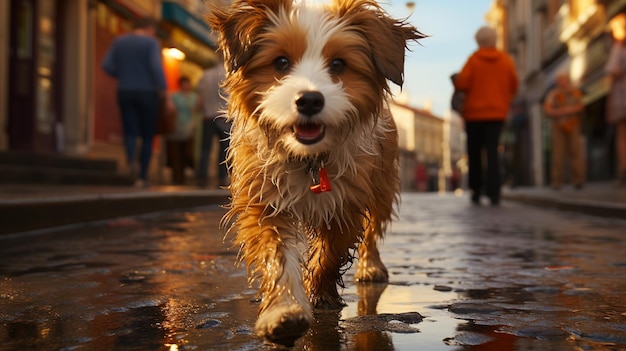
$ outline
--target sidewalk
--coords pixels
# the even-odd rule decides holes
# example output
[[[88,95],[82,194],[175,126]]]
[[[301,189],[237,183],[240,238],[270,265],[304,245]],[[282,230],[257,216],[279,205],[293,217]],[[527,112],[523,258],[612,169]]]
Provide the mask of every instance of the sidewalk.
[[[600,182],[596,183],[588,183],[582,190],[577,190],[572,187],[565,186],[560,191],[555,191],[548,186],[544,187],[528,187],[504,188],[502,196],[504,200],[516,201],[529,204],[554,208],[562,210],[580,212],[597,216],[610,217],[622,219],[626,219],[626,187],[618,187],[612,182]]]
[[[229,191],[220,189],[205,189],[189,186],[156,186],[145,189],[115,186],[66,186],[44,185],[17,185],[1,184],[0,189],[0,235],[34,230],[77,223],[184,208],[213,205],[224,205],[228,203]],[[503,189],[503,199],[564,210],[582,212],[593,215],[626,219],[626,187],[616,187],[612,182],[588,184],[582,191],[566,187],[557,192],[548,187],[521,187],[510,189]]]
[[[0,184],[0,235],[41,229],[78,223],[185,208],[214,205],[224,205],[228,203],[229,191],[220,189],[206,189],[190,186],[155,186],[144,189],[135,188],[131,186],[79,186],[57,185],[21,185]]]

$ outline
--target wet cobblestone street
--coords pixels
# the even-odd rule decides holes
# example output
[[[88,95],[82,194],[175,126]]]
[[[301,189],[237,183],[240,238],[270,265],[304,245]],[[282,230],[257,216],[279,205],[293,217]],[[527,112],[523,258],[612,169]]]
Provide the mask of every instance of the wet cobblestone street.
[[[472,206],[466,196],[427,194],[403,194],[398,217],[379,250],[390,273],[390,284],[354,284],[352,268],[343,276],[347,287],[341,291],[347,305],[342,311],[319,311],[310,332],[296,343],[294,350],[370,350],[374,351],[443,350],[626,350],[626,220],[605,219],[505,202],[500,207]],[[223,210],[216,206],[109,221],[37,235],[0,236],[0,350],[273,350],[252,333],[258,306],[255,289],[248,286],[244,267],[234,267],[237,252],[224,243],[218,227]]]

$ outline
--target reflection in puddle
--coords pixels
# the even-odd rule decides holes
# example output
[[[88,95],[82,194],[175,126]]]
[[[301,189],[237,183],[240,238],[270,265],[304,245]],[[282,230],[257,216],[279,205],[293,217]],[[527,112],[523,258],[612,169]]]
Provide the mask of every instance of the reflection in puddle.
[[[454,336],[457,327],[460,321],[450,317],[449,313],[440,309],[432,308],[427,308],[423,306],[438,306],[457,296],[453,293],[435,291],[432,286],[418,285],[399,285],[389,284],[378,296],[370,294],[373,289],[375,291],[380,288],[364,288],[364,284],[349,285],[344,292],[344,296],[359,297],[355,300],[347,300],[348,306],[342,310],[342,319],[346,320],[359,315],[364,312],[368,314],[379,313],[400,314],[415,311],[423,315],[425,319],[420,323],[410,325],[420,331],[416,333],[395,333],[389,332],[369,333],[368,337],[376,336],[386,348],[380,348],[380,350],[394,350],[398,351],[421,350],[435,351],[442,350],[450,350],[451,348],[443,343],[444,339]],[[379,348],[363,348],[363,350],[379,350]],[[362,350],[362,348],[354,348],[348,347],[348,350]],[[347,335],[349,339],[354,337]]]

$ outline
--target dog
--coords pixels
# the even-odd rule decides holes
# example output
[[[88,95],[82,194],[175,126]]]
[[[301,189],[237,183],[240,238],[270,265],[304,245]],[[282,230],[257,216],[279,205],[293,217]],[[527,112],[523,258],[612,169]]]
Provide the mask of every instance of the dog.
[[[228,160],[231,177],[231,200],[223,220],[228,233],[236,234],[235,245],[240,251],[239,260],[245,262],[250,283],[258,282],[261,301],[255,332],[270,342],[290,346],[307,331],[313,321],[313,308],[342,308],[344,304],[336,286],[343,286],[342,275],[358,251],[358,264],[354,279],[364,282],[383,282],[388,280],[388,272],[380,258],[377,243],[395,214],[394,208],[399,198],[398,156],[397,131],[387,105],[387,97],[392,93],[388,81],[401,86],[403,82],[405,50],[409,41],[417,41],[425,36],[406,21],[393,19],[373,0],[334,0],[328,4],[310,4],[288,0],[236,0],[227,8],[213,8],[206,19],[218,36],[219,49],[223,51],[227,73],[224,85],[229,98],[227,116],[232,122]]]

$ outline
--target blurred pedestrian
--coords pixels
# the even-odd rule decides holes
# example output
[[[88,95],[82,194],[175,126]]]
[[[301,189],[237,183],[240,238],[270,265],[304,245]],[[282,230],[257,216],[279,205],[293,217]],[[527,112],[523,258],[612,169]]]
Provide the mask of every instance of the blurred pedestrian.
[[[102,67],[105,72],[118,80],[117,99],[122,119],[125,150],[129,168],[133,177],[137,177],[134,185],[142,187],[147,186],[147,178],[152,152],[152,145],[157,123],[160,94],[165,94],[166,84],[162,63],[160,42],[155,38],[156,28],[156,22],[150,18],[143,18],[137,21],[132,32],[116,38],[103,59]],[[139,137],[142,141],[139,160],[139,174],[136,174],[136,144]]]
[[[613,18],[610,23],[613,40],[613,44],[605,67],[605,71],[611,78],[611,86],[607,101],[607,112],[606,114],[607,122],[613,125],[617,158],[617,183],[620,185],[626,185],[626,14],[622,13]]]
[[[416,190],[419,192],[425,192],[429,189],[427,189],[428,185],[428,176],[429,178],[428,172],[426,166],[423,162],[418,162],[415,167],[415,177],[414,175]]]
[[[580,125],[580,115],[584,108],[582,100],[583,95],[581,91],[572,85],[568,72],[563,71],[556,74],[556,85],[548,93],[543,106],[544,111],[548,117],[552,119],[552,135],[551,184],[553,189],[559,190],[563,183],[563,174],[564,160],[568,158],[571,171],[572,181],[575,187],[579,189],[583,187],[585,174],[582,151]]]
[[[167,165],[172,169],[173,184],[181,185],[185,183],[185,169],[194,167],[194,138],[196,127],[198,123],[198,112],[200,108],[201,102],[196,92],[192,90],[192,86],[189,78],[185,76],[181,76],[178,81],[179,90],[171,96],[172,103],[176,114],[174,125],[174,131],[166,136]]]
[[[519,81],[512,58],[502,51],[496,48],[497,36],[495,29],[486,26],[480,28],[474,36],[479,48],[471,55],[454,81],[455,88],[465,93],[461,115],[465,122],[467,137],[467,147],[469,166],[469,187],[472,191],[471,200],[473,204],[479,204],[484,184],[486,194],[489,198],[492,205],[498,205],[500,201],[501,184],[498,146],[501,132],[508,113],[512,100],[516,93]],[[487,169],[485,182],[483,182],[483,164],[482,155],[483,149],[486,153],[487,159]]]
[[[200,164],[198,170],[198,186],[205,186],[208,184],[209,162],[212,146],[216,137],[218,141],[219,149],[216,166],[218,175],[218,182],[219,186],[228,186],[228,168],[226,162],[226,154],[229,144],[229,136],[231,124],[226,119],[224,114],[226,109],[226,99],[224,91],[221,87],[222,83],[225,78],[225,71],[221,52],[218,52],[218,62],[212,67],[205,70],[198,84],[198,91],[201,97],[203,109],[202,134]]]

